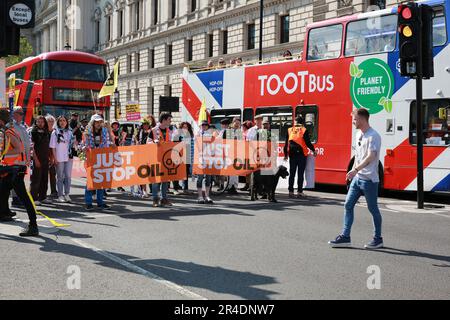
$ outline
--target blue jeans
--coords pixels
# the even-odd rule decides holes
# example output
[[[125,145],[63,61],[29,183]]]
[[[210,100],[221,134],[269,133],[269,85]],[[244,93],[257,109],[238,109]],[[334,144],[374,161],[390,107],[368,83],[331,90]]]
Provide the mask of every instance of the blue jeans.
[[[73,160],[70,160],[66,162],[60,162],[56,165],[57,179],[57,183],[58,197],[64,196],[65,195],[69,195],[70,191],[71,183],[71,176],[72,172]]]
[[[376,183],[368,180],[364,180],[357,177],[355,177],[352,181],[349,188],[346,199],[345,204],[344,227],[342,233],[343,236],[349,237],[351,232],[351,228],[354,220],[354,208],[359,198],[364,195],[367,202],[368,208],[372,215],[374,228],[374,237],[381,237],[382,217],[378,207],[377,201],[378,193],[378,187],[379,183]]]
[[[161,190],[161,199],[167,199],[167,195],[169,184],[168,182],[165,182],[161,183],[156,183],[152,184],[152,192],[153,200],[158,200],[159,198],[159,193]]]
[[[104,191],[103,189],[95,190],[87,190],[87,187],[85,190],[85,203],[88,205],[92,205],[93,201],[93,195],[92,197],[93,192],[96,192],[97,204],[98,206],[102,206],[104,203],[103,199],[104,197]]]

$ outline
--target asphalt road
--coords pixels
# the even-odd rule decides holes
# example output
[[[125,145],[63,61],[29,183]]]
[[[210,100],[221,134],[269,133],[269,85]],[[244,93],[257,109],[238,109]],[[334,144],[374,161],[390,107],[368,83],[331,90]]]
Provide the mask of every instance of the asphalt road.
[[[309,198],[299,200],[280,195],[278,205],[262,201],[252,202],[244,195],[219,198],[213,206],[198,205],[194,196],[176,196],[173,208],[151,208],[151,201],[132,198],[114,191],[107,199],[114,207],[112,212],[86,212],[83,208],[82,187],[77,185],[73,190],[75,204],[51,205],[39,209],[59,222],[69,223],[70,227],[57,229],[40,217],[41,237],[22,239],[17,236],[26,219],[26,213],[17,209],[19,221],[0,225],[0,246],[2,269],[0,280],[0,299],[374,299],[450,299],[450,207],[423,211],[414,209],[414,201],[393,199],[380,199],[383,217],[383,234],[386,248],[374,251],[363,250],[363,245],[371,239],[372,233],[371,219],[363,200],[357,205],[352,235],[353,249],[331,249],[326,243],[341,231],[344,194],[308,192]],[[368,283],[380,285],[378,289],[368,289]]]

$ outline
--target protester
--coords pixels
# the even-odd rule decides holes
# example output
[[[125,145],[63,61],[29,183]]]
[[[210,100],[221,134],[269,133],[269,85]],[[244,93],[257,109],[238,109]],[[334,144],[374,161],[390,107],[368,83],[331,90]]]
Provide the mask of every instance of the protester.
[[[110,135],[113,137],[115,146],[124,146],[126,141],[127,133],[121,130],[119,121],[115,120],[117,121],[113,121],[111,125],[111,130]]]
[[[352,113],[353,119],[353,124],[358,131],[356,135],[356,147],[354,164],[352,170],[347,173],[346,179],[351,182],[346,198],[345,205],[344,224],[342,233],[333,240],[329,241],[330,247],[347,247],[351,246],[351,229],[354,218],[354,208],[359,198],[364,195],[366,200],[368,209],[372,216],[374,229],[374,236],[372,241],[364,246],[367,249],[375,249],[383,247],[382,228],[382,217],[378,205],[378,191],[380,178],[378,168],[380,156],[381,142],[381,136],[369,125],[369,113],[367,109],[361,108]]]
[[[317,156],[315,149],[310,140],[310,136],[309,132],[304,125],[303,118],[301,115],[297,115],[294,126],[288,129],[288,134],[286,138],[284,149],[285,160],[289,160],[290,169],[289,176],[289,185],[288,189],[289,193],[289,197],[294,198],[294,187],[295,177],[298,171],[297,180],[297,197],[302,197],[306,195],[303,192],[304,173],[306,166],[306,160],[308,153],[308,148],[312,152],[314,156]]]
[[[140,128],[137,133],[136,138],[136,144],[139,145],[147,144],[149,140],[153,140],[153,136],[152,129],[156,126],[156,122],[153,115],[148,115],[148,116],[142,119],[141,122],[142,123]],[[142,184],[139,188],[138,195],[142,196],[144,198],[149,198],[149,194],[147,191],[147,186]],[[150,183],[149,188],[149,192],[151,192],[152,186]]]
[[[53,153],[50,149],[49,156],[49,178],[51,197],[53,198],[57,198],[58,196],[56,184],[56,169],[55,160],[53,154]],[[56,120],[55,119],[52,115],[48,114],[45,117],[48,125],[49,131],[49,141],[52,134],[55,128],[55,124]]]
[[[186,169],[187,177],[183,182],[182,189],[184,194],[188,193],[189,188],[188,183],[188,179],[190,175],[193,161],[194,151],[194,135],[192,127],[189,122],[182,122],[179,127],[173,138],[173,141],[180,142],[184,142],[186,145],[185,149],[186,151]],[[181,189],[178,181],[174,181],[175,192]]]
[[[71,202],[70,193],[72,169],[73,165],[73,152],[76,141],[71,129],[69,128],[67,118],[64,116],[59,116],[56,122],[56,127],[51,136],[50,141],[50,147],[52,151],[57,173],[57,183],[58,197],[57,202],[62,203]]]
[[[153,138],[148,140],[151,143],[161,144],[171,142],[172,140],[173,132],[170,128],[171,126],[172,116],[170,113],[162,112],[159,118],[159,122],[152,130]],[[167,198],[169,183],[167,182],[158,183],[152,184],[153,207],[157,207],[172,206],[172,204]],[[161,193],[161,195],[158,194]]]
[[[201,174],[197,175],[198,204],[213,204],[213,200],[210,197],[210,193],[212,182],[212,175]],[[210,128],[208,121],[201,121],[201,126],[196,136],[201,142],[200,151],[202,147],[203,147],[204,143],[211,141],[214,135],[213,131]],[[203,181],[205,181],[205,193],[203,196]]]
[[[242,141],[243,140],[243,136],[241,128],[241,122],[240,118],[236,117],[235,117],[232,122],[231,127],[228,131],[230,137],[227,137],[227,139],[230,139]],[[239,176],[230,176],[229,179],[229,186],[228,193],[233,194],[238,194],[237,190],[239,185]],[[238,144],[235,144],[235,153],[237,153],[238,149]]]
[[[253,127],[253,123],[251,121],[247,120],[248,121],[244,121],[242,125],[242,133],[243,141],[248,141],[248,139],[247,135],[250,128]],[[250,185],[251,174],[250,174],[245,177],[246,178],[246,182],[244,187],[239,190],[241,191],[249,191]]]
[[[52,203],[47,198],[49,163],[49,157],[50,151],[49,144],[50,140],[49,133],[48,124],[44,116],[38,116],[35,123],[31,131],[31,137],[33,145],[33,167],[30,186],[30,192],[34,200],[36,205],[40,205],[42,203]]]
[[[100,115],[96,114],[91,117],[91,120],[83,135],[83,147],[84,151],[100,148],[105,148],[112,144],[113,140],[109,133],[109,129],[103,124],[103,119]],[[97,205],[98,209],[103,210],[107,210],[112,208],[104,202],[104,190],[99,189],[95,191],[96,193],[96,197]],[[89,211],[94,210],[93,203],[92,192],[88,190],[86,185],[85,196],[86,210]]]
[[[28,142],[23,141],[21,133],[14,125],[8,128],[7,123],[9,119],[9,113],[7,109],[0,109],[0,149],[1,159],[0,168],[2,169],[0,173],[1,177],[0,182],[0,215],[3,221],[11,221],[13,215],[10,211],[8,205],[9,191],[13,189],[26,208],[29,220],[29,225],[18,235],[25,237],[38,236],[39,234],[36,215],[37,213],[31,198],[26,189],[24,179],[29,161],[26,156],[25,147]],[[19,117],[15,117],[15,120],[18,121]]]

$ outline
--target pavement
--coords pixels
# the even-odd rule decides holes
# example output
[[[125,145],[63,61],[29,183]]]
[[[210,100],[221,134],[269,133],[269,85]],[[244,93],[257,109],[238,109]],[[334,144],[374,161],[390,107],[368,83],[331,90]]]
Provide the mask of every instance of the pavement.
[[[107,200],[114,210],[99,212],[85,212],[82,181],[75,181],[72,194],[73,204],[54,204],[38,207],[42,212],[61,223],[68,223],[70,227],[56,228],[41,216],[38,221],[41,233],[39,238],[19,238],[18,234],[27,221],[25,211],[17,209],[17,222],[0,224],[0,247],[3,274],[0,278],[0,299],[246,299],[450,299],[450,205],[426,210],[416,210],[413,201],[380,197],[380,206],[383,217],[383,235],[386,248],[378,250],[366,250],[362,247],[372,238],[371,217],[363,200],[356,207],[352,236],[353,247],[349,249],[331,249],[327,243],[341,231],[345,194],[313,191],[307,191],[308,198],[290,200],[282,189],[278,197],[279,203],[269,203],[263,200],[252,202],[246,194],[215,198],[215,205],[198,205],[194,195],[172,197],[175,206],[168,208],[152,208],[150,199],[137,199],[123,193],[111,192]]]

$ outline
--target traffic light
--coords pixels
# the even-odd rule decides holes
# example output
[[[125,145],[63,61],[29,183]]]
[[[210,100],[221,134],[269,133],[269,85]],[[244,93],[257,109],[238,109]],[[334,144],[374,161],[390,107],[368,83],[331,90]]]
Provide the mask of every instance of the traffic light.
[[[422,72],[423,78],[428,79],[434,76],[433,55],[433,24],[434,12],[433,8],[428,5],[420,5],[421,12],[422,26]]]
[[[405,4],[401,4],[398,8],[398,24],[399,40],[400,62],[400,72],[402,76],[407,76],[412,77],[417,76],[418,65],[420,60],[419,54],[420,54],[421,27],[420,18],[420,9],[416,2],[409,2]]]

